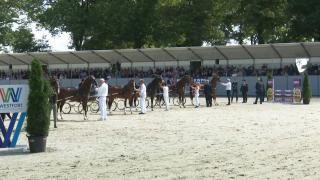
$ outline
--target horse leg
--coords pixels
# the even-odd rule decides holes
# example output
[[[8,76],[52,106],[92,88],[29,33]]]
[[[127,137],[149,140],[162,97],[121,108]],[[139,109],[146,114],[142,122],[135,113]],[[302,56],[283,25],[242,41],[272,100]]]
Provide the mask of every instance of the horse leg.
[[[153,112],[153,103],[154,97],[151,97],[151,109]]]
[[[59,104],[60,116],[61,120],[63,120],[62,113],[62,109],[65,103],[65,101],[61,101]]]
[[[132,114],[134,112],[132,112],[133,98],[131,98],[129,99],[130,113]]]
[[[213,98],[215,106],[218,106],[219,105],[216,100],[216,96],[214,94]]]
[[[124,104],[124,113],[126,116],[126,109],[127,99],[125,97]]]
[[[110,97],[107,102],[107,107],[109,110],[109,114],[111,114],[111,103],[110,103],[112,100]],[[100,105],[99,103],[99,107],[100,109]]]
[[[138,111],[137,102],[137,97],[134,97],[134,105],[136,109],[136,111]]]
[[[179,107],[182,108],[181,104],[182,105],[181,97],[182,98],[180,94],[179,97]]]
[[[82,102],[82,106],[84,111],[84,120],[88,120],[87,115],[87,100],[83,100]]]
[[[185,99],[184,94],[182,94],[182,95],[181,100],[181,104],[182,102],[184,109],[185,107],[184,99]]]

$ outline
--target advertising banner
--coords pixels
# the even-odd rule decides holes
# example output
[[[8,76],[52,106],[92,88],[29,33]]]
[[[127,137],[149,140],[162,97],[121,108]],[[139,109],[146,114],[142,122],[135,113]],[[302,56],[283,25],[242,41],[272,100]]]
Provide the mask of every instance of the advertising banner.
[[[27,110],[27,105],[28,99],[29,89],[28,85],[1,85],[0,88],[0,113],[19,112],[26,112]]]

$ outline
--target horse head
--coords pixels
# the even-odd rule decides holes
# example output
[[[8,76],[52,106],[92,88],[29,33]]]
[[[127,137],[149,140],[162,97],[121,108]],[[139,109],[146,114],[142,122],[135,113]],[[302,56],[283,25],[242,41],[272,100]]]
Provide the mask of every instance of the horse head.
[[[128,83],[129,88],[131,89],[135,89],[135,84],[136,84],[134,79],[130,79]]]
[[[186,79],[187,83],[191,85],[193,83],[193,79],[192,76],[188,75],[185,75],[184,78]]]
[[[211,80],[211,84],[214,88],[216,86],[217,82],[220,82],[220,76],[216,75],[218,74],[213,74],[213,76]]]

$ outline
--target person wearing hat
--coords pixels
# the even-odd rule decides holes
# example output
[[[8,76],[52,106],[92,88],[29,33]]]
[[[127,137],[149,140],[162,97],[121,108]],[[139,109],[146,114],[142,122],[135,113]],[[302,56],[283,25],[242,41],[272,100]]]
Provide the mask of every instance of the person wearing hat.
[[[145,100],[147,96],[146,89],[146,87],[143,79],[140,79],[140,85],[139,89],[134,89],[140,93],[140,100],[141,112],[138,114],[145,114],[146,112],[146,107]]]
[[[260,104],[262,104],[264,96],[264,85],[262,79],[263,78],[258,78],[258,80],[256,84],[256,98],[254,103],[252,104],[257,104],[258,99],[260,99]]]
[[[247,80],[243,80],[243,82],[240,89],[241,93],[242,93],[243,101],[242,103],[247,103],[247,99],[248,85],[246,81]]]
[[[206,81],[205,85],[204,86],[204,93],[206,100],[206,106],[208,107],[212,107],[212,88],[210,84],[209,85],[209,81]]]
[[[100,86],[96,89],[98,93],[97,94],[97,95],[99,99],[99,109],[100,107],[101,116],[100,120],[105,121],[103,120],[107,120],[107,110],[106,99],[108,95],[108,84],[106,84],[104,79],[102,79],[104,78],[100,79]]]
[[[231,89],[232,87],[231,80],[228,78],[226,83],[221,83],[222,85],[226,87],[226,91],[228,99],[228,104],[226,105],[230,105],[230,99]]]

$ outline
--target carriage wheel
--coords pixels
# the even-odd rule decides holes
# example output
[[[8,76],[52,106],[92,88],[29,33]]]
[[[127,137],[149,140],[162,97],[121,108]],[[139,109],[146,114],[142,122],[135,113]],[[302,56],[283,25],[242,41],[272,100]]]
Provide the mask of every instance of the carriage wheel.
[[[73,106],[73,110],[77,113],[79,113],[79,105],[80,107],[81,103],[75,103]]]
[[[80,103],[76,106],[77,108],[77,113],[78,113],[82,114],[83,112],[83,110],[82,103]]]
[[[99,103],[96,101],[95,101],[91,103],[90,106],[90,111],[93,113],[97,113],[99,110]]]
[[[65,114],[70,114],[71,110],[71,104],[67,102],[66,102],[63,107],[62,109],[62,113]]]
[[[154,102],[154,109],[157,105],[158,106],[161,108],[159,100],[155,99]]]
[[[139,105],[140,102],[138,98],[136,101],[136,108],[141,107],[139,106],[140,104]],[[134,101],[133,104],[134,106]]]
[[[149,99],[146,99],[145,101],[146,105],[146,108],[150,108],[148,107],[150,106]]]
[[[178,97],[174,97],[173,100],[173,104],[176,106],[180,106],[179,98]]]
[[[108,105],[107,105],[107,109],[110,111],[115,111],[117,109],[117,106],[118,106],[117,102],[115,101],[112,102],[110,109],[108,109]],[[107,103],[108,104],[108,103]]]
[[[118,100],[117,103],[117,108],[122,111],[123,110],[126,108],[124,104],[125,101],[123,100]]]

